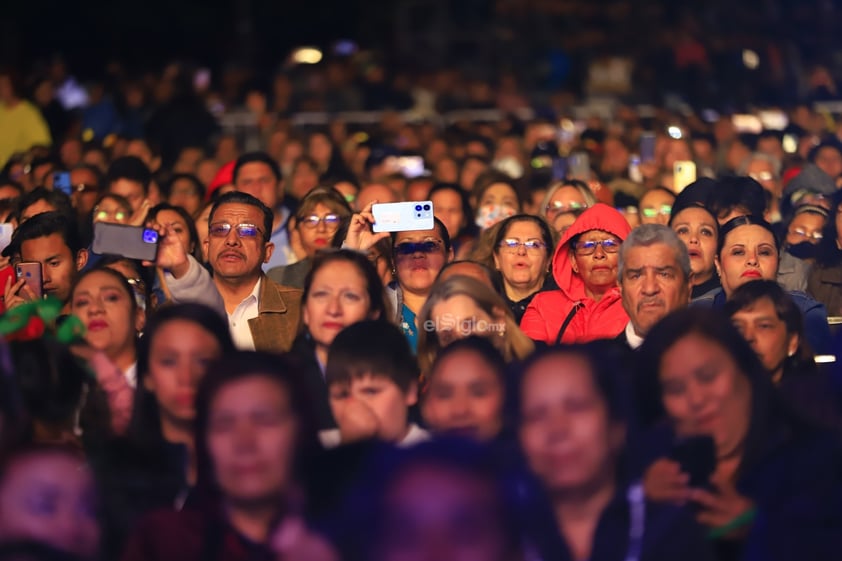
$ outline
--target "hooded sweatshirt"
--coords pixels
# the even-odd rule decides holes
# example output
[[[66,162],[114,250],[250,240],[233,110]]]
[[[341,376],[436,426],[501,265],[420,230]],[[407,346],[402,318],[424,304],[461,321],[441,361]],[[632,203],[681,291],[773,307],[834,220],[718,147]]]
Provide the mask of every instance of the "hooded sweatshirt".
[[[585,211],[566,231],[554,253],[552,264],[552,271],[559,290],[538,293],[529,305],[521,322],[521,328],[531,339],[549,344],[556,343],[558,333],[574,306],[579,306],[560,339],[564,343],[581,343],[604,338],[614,338],[624,329],[629,319],[622,305],[619,287],[612,287],[598,302],[587,296],[583,276],[573,271],[569,255],[571,239],[582,233],[594,230],[604,231],[625,240],[631,229],[622,215],[615,209],[599,202]]]

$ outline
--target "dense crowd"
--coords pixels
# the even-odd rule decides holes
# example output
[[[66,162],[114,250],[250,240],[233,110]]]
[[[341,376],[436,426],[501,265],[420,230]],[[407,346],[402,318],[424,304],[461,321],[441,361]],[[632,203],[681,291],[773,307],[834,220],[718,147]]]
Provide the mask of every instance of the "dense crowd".
[[[335,118],[324,127],[300,126],[257,95],[243,136],[227,134],[199,97],[172,95],[149,116],[125,108],[110,122],[100,98],[81,110],[59,113],[25,99],[14,71],[0,70],[0,233],[4,233],[0,368],[0,559],[225,560],[753,560],[837,559],[842,548],[842,344],[842,129],[807,105],[747,114],[706,116],[617,106],[610,118],[549,114],[525,122],[506,112],[498,121],[408,121],[391,112],[359,127]],[[374,204],[431,201],[433,228],[379,231]],[[102,231],[151,232],[158,248],[145,259],[99,248],[115,244]],[[179,77],[157,83],[178,90]]]

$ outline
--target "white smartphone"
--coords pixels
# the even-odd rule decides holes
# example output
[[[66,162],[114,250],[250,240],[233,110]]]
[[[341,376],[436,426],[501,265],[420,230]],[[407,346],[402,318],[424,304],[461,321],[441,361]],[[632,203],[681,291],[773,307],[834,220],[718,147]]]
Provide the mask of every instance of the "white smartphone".
[[[696,181],[696,164],[692,161],[676,161],[674,165],[674,191],[677,193],[681,193],[687,186]]]
[[[10,243],[14,232],[14,228],[13,224],[9,223],[0,223],[0,251],[4,250]]]
[[[374,217],[373,232],[394,232],[424,230],[432,230],[434,226],[434,214],[432,201],[411,201],[409,202],[372,204],[372,213]]]

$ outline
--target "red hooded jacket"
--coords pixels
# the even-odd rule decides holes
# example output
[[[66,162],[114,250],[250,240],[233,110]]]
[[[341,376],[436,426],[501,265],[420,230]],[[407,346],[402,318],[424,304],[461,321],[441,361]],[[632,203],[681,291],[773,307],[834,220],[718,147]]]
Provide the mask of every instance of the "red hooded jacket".
[[[625,327],[629,319],[622,305],[619,288],[613,287],[597,302],[587,296],[582,275],[573,272],[569,256],[570,240],[579,234],[593,230],[605,231],[625,240],[631,229],[623,216],[615,209],[605,204],[597,203],[582,214],[566,231],[554,253],[552,265],[554,278],[558,286],[558,290],[538,293],[530,303],[519,326],[533,340],[555,344],[560,328],[575,305],[580,306],[567,326],[561,339],[562,343],[581,343],[598,339],[616,337]]]

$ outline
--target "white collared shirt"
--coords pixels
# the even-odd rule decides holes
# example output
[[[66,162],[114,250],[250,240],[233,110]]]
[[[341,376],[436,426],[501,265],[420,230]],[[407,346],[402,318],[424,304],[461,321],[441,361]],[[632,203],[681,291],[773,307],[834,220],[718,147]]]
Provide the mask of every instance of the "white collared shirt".
[[[129,386],[135,390],[137,383],[137,363],[136,361],[123,373]]]
[[[630,347],[633,349],[637,349],[643,344],[644,338],[637,335],[631,322],[629,322],[626,327],[625,332],[626,338]]]
[[[259,296],[261,285],[263,281],[261,277],[255,285],[250,295],[245,298],[235,309],[232,313],[228,314],[229,327],[235,346],[240,350],[255,350],[255,345],[248,321],[259,316]]]

